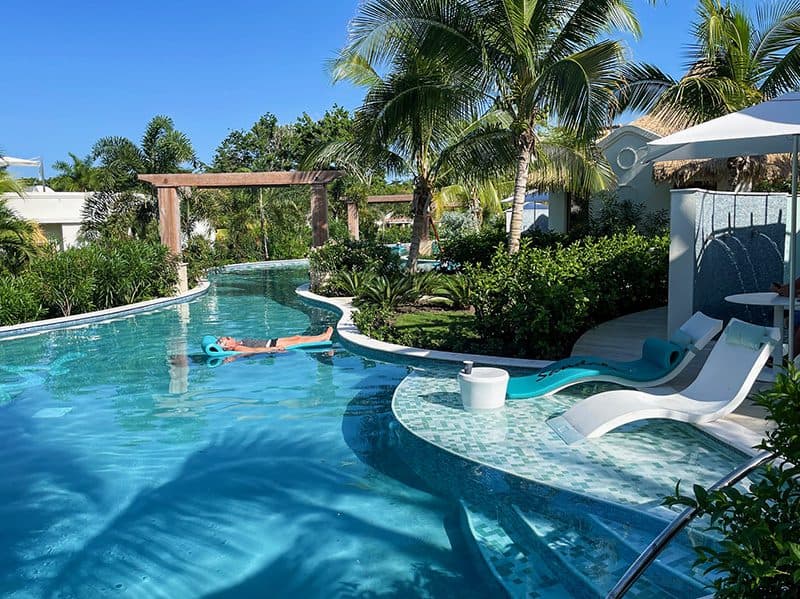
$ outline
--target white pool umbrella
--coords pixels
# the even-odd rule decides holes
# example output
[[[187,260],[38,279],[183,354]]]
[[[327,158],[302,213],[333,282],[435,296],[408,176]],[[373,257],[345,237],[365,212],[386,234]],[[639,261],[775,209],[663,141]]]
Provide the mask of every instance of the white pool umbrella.
[[[725,158],[739,156],[751,156],[792,152],[792,216],[790,242],[789,321],[792,328],[794,322],[797,269],[796,256],[798,153],[800,149],[800,93],[788,93],[777,98],[701,124],[648,143],[648,153],[644,162],[708,158]],[[794,334],[789,334],[789,356],[794,356]]]
[[[17,166],[38,167],[42,184],[42,188],[44,191],[45,183],[43,161],[39,159],[25,159],[8,156],[0,156],[0,167]]]
[[[13,166],[29,166],[36,167],[40,166],[40,161],[37,159],[24,159],[7,156],[0,156],[0,167]]]

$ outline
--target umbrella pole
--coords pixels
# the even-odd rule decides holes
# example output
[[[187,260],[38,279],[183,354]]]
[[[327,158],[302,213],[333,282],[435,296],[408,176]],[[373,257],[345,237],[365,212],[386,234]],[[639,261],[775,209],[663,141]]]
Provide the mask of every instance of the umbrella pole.
[[[798,174],[798,153],[800,150],[800,135],[793,135],[793,142],[792,167],[792,217],[790,243],[789,318],[789,331],[788,335],[789,363],[793,362],[794,355],[795,317],[796,284],[797,272],[796,258],[797,214]]]

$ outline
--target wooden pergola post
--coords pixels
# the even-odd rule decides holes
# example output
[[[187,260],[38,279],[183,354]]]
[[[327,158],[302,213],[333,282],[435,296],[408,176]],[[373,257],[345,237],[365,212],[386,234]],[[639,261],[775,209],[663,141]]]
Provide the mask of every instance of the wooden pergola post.
[[[347,210],[347,216],[348,230],[351,238],[357,241],[360,239],[359,220],[359,214],[357,202],[349,199],[346,200]]]
[[[159,214],[159,219],[160,239],[162,244],[169,248],[172,253],[177,256],[181,254],[180,231],[180,205],[176,187],[158,187],[157,191]]]
[[[325,184],[312,184],[311,213],[312,239],[312,246],[317,247],[324,245],[327,241],[329,237],[328,218],[328,211],[327,190]]]

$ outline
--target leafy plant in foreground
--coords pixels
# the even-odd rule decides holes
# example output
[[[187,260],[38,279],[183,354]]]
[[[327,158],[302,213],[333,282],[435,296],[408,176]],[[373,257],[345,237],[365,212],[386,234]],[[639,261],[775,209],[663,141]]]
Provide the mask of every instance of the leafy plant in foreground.
[[[786,461],[766,465],[745,492],[735,487],[709,492],[698,485],[694,485],[694,497],[681,494],[679,485],[674,496],[665,499],[665,505],[698,507],[700,514],[710,516],[709,529],[725,535],[719,547],[698,546],[696,564],[704,566],[706,571],[721,574],[714,582],[715,596],[724,598],[765,597],[800,598],[800,465],[800,435],[800,372],[792,366],[786,374],[780,374],[774,386],[756,397],[756,403],[764,407],[777,425],[762,442],[759,449],[778,453]]]

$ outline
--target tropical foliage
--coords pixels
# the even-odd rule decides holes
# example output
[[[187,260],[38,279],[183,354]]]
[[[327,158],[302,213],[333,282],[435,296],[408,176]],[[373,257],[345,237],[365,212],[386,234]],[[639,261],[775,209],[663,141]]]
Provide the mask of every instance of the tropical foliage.
[[[752,477],[746,491],[737,486],[709,492],[699,485],[694,486],[693,497],[682,494],[679,485],[675,495],[664,502],[668,505],[699,507],[699,515],[707,515],[709,528],[724,537],[723,542],[716,546],[698,546],[696,566],[718,575],[713,583],[715,597],[735,599],[742,597],[776,597],[795,598],[800,596],[800,465],[800,378],[800,371],[792,367],[785,373],[779,374],[774,387],[757,395],[754,402],[766,409],[769,419],[777,424],[769,433],[758,448],[779,455],[779,461],[766,466]]]
[[[5,201],[0,198],[0,274],[20,272],[41,250],[42,245],[45,241],[40,229],[35,223],[20,218],[10,209]],[[3,173],[0,169],[0,184],[2,184]],[[7,188],[13,188],[10,183],[6,183]]]
[[[678,129],[731,113],[796,89],[800,83],[800,33],[797,25],[800,18],[800,4],[794,0],[758,3],[749,10],[746,5],[719,0],[699,0],[696,20],[692,27],[693,43],[687,48],[689,56],[686,74],[676,82],[654,67],[643,68],[635,74],[642,84],[640,89],[651,87],[657,90],[654,113],[659,119]]]
[[[494,160],[503,160],[514,181],[514,200],[509,248],[518,251],[525,194],[532,182],[541,189],[557,188],[586,192],[605,188],[611,172],[591,143],[623,105],[639,105],[648,97],[648,88],[639,88],[637,94],[619,94],[626,87],[629,65],[620,42],[606,38],[609,29],[638,33],[638,24],[628,4],[622,0],[589,0],[570,2],[527,2],[519,0],[406,0],[401,2],[372,0],[365,3],[351,25],[351,38],[336,67],[353,81],[366,83],[371,91],[390,82],[418,79],[412,84],[416,94],[402,93],[397,99],[387,98],[388,109],[376,111],[383,119],[361,139],[385,150],[397,145],[396,125],[403,121],[411,132],[442,129],[443,124],[455,122],[455,114],[480,124],[471,128],[491,135],[483,138],[482,150],[491,147]],[[417,197],[430,195],[430,181],[423,161],[417,160],[410,166],[418,184]],[[417,144],[404,143],[404,149],[418,148],[410,157],[434,155],[420,138]],[[377,65],[388,65],[391,75],[381,80],[375,79]],[[455,93],[461,103],[439,102],[450,93]],[[490,161],[481,163],[483,175],[493,175]],[[368,112],[374,103],[369,91],[362,110]],[[423,79],[432,85],[429,95],[422,97]],[[437,110],[425,110],[427,105],[436,105]],[[420,63],[429,69],[421,74]]]
[[[60,174],[48,179],[48,185],[56,191],[77,192],[84,192],[105,189],[109,187],[111,183],[107,179],[105,170],[94,166],[92,156],[82,159],[70,152],[68,154],[71,161],[56,161],[52,166]]]
[[[633,232],[596,239],[590,238],[568,245],[549,248],[528,248],[524,243],[521,251],[515,255],[498,252],[487,266],[469,266],[464,270],[472,285],[472,299],[476,312],[476,328],[485,344],[484,353],[556,360],[567,355],[578,336],[596,324],[634,311],[663,305],[666,300],[669,241],[667,237],[647,238]]]

